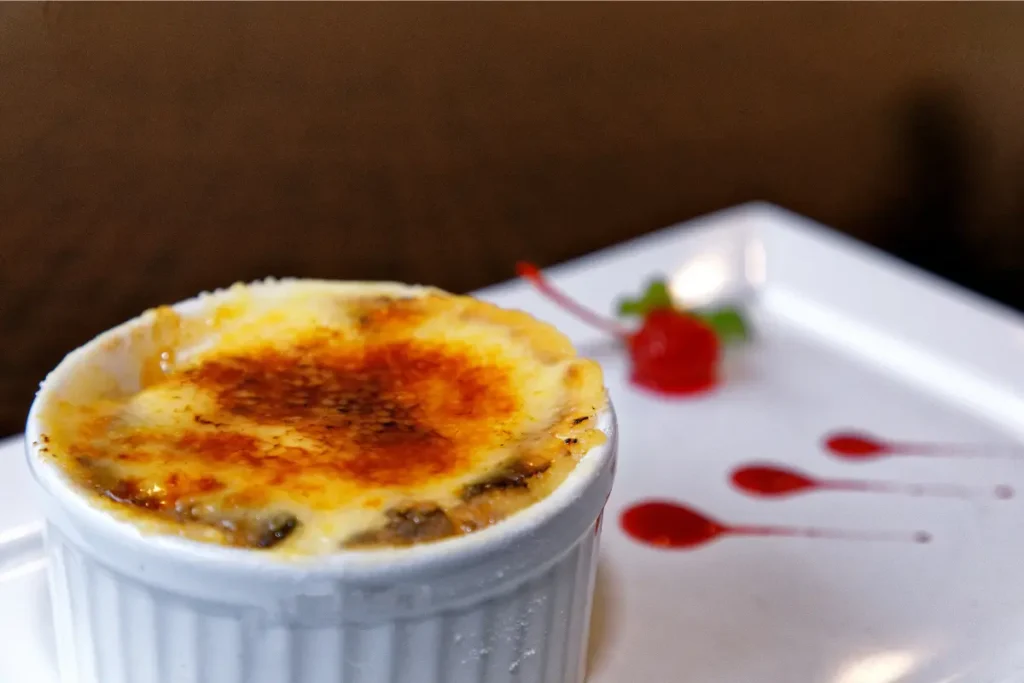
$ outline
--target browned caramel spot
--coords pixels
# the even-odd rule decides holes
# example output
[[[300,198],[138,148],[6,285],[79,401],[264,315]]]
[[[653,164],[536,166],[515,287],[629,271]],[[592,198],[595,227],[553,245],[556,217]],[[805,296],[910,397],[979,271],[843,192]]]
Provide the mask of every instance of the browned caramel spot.
[[[526,459],[516,459],[485,478],[465,487],[461,495],[464,500],[468,500],[488,492],[528,487],[528,483],[531,478],[543,473],[549,469],[550,462],[543,461],[534,463]]]
[[[419,503],[387,511],[387,524],[379,529],[372,530],[358,534],[347,541],[346,546],[351,547],[373,546],[377,545],[400,546],[439,540],[455,535],[457,531],[448,515],[438,506],[428,503]]]
[[[225,486],[212,476],[189,477],[177,472],[172,473],[160,484],[147,486],[136,477],[118,475],[109,465],[91,460],[85,457],[79,457],[78,464],[83,472],[85,481],[98,493],[116,502],[153,511],[172,511],[183,501],[221,490]]]
[[[286,350],[267,348],[248,355],[212,360],[184,373],[183,380],[213,393],[222,413],[261,424],[287,426],[316,444],[301,448],[275,448],[257,444],[251,437],[227,432],[196,433],[183,436],[181,447],[207,461],[239,464],[276,473],[279,480],[294,472],[315,472],[378,485],[409,485],[468,466],[469,451],[458,435],[462,427],[509,415],[518,407],[504,370],[495,364],[481,363],[469,351],[406,341],[368,347],[319,338]]]
[[[250,507],[238,506],[231,496],[224,498],[220,505],[206,505],[202,501],[225,487],[213,477],[188,478],[176,472],[168,476],[162,485],[145,484],[136,478],[119,476],[110,468],[83,458],[77,462],[85,473],[84,478],[96,492],[112,501],[154,514],[161,518],[175,522],[194,522],[219,530],[229,545],[256,548],[269,548],[283,541],[299,526],[299,520],[288,512],[259,511]]]
[[[356,317],[361,333],[373,335],[385,335],[395,332],[401,332],[424,321],[431,313],[431,303],[439,297],[407,298],[398,298],[383,296],[358,300],[348,303],[348,309]]]

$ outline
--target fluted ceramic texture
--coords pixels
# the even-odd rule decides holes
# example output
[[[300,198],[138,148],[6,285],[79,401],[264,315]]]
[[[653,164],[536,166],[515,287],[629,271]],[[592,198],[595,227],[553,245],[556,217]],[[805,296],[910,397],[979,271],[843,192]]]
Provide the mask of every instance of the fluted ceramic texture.
[[[270,620],[260,609],[200,600],[167,592],[120,574],[78,548],[51,526],[48,532],[51,581],[62,683],[513,683],[578,683],[582,680],[598,539],[593,528],[539,572],[469,605],[415,618],[377,623],[346,623],[343,617],[328,625]]]

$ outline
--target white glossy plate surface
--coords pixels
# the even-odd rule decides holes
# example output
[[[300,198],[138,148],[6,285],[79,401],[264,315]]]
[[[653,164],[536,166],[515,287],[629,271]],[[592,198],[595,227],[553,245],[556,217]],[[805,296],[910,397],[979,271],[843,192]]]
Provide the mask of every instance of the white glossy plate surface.
[[[637,292],[652,275],[670,276],[679,294],[695,303],[712,296],[747,300],[758,334],[755,342],[729,355],[724,385],[711,395],[684,400],[666,400],[637,391],[628,382],[628,360],[615,345],[562,313],[521,283],[505,283],[480,294],[505,306],[523,308],[562,327],[586,352],[601,360],[620,417],[620,470],[606,518],[591,650],[592,683],[699,681],[721,683],[989,683],[1024,680],[1024,345],[1024,323],[1017,315],[772,206],[752,204],[682,225],[554,269],[550,274],[566,291],[599,311],[611,311],[617,296]],[[44,575],[36,531],[38,520],[18,439],[0,444],[0,681],[55,682]],[[816,526],[863,531],[930,532],[931,544],[803,539],[730,537],[687,551],[661,550],[639,544],[623,533],[618,517],[630,504],[653,498],[680,501],[729,523]],[[782,463],[821,477],[1017,488],[1017,498],[934,498],[824,490],[779,500],[754,498],[737,491],[728,480],[733,467],[756,460]],[[978,453],[1004,457],[897,457],[853,464],[828,455],[819,443],[825,434],[849,426],[899,441],[984,444]]]

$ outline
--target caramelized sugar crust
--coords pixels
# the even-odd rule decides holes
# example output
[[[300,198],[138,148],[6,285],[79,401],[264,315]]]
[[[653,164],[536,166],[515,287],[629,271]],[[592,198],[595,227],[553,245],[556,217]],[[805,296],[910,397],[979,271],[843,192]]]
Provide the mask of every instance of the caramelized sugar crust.
[[[242,419],[261,425],[285,425],[308,442],[304,447],[290,448],[231,433],[191,434],[181,448],[212,464],[243,465],[271,485],[281,485],[300,472],[372,485],[411,485],[473,465],[472,452],[489,445],[491,435],[481,425],[505,420],[519,408],[519,400],[509,388],[509,369],[496,359],[489,362],[471,349],[405,340],[370,347],[347,343],[333,334],[323,334],[286,350],[262,349],[247,355],[211,360],[181,374],[180,381],[205,390],[215,397],[216,408],[207,415],[195,415],[202,422]]]
[[[44,450],[96,502],[144,527],[227,545],[314,554],[346,547],[393,547],[443,539],[489,526],[546,496],[567,476],[581,456],[605,438],[595,425],[606,400],[599,365],[578,357],[562,334],[524,314],[436,290],[301,282],[236,287],[211,297],[200,315],[180,315],[166,307],[150,313],[128,334],[102,340],[105,352],[135,359],[136,370],[128,381],[94,369],[72,376],[64,391],[46,389]]]

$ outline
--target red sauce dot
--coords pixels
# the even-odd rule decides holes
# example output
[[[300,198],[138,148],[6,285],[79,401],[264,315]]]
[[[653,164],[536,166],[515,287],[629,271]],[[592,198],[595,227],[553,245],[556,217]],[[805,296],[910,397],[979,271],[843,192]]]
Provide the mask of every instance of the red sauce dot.
[[[727,532],[727,528],[691,509],[674,503],[652,501],[633,505],[622,514],[621,523],[624,531],[636,540],[652,545],[669,548],[688,548],[706,543]]]
[[[779,496],[804,491],[818,487],[818,482],[803,474],[794,470],[768,465],[748,465],[734,471],[731,477],[733,483],[737,488],[752,494],[766,496]]]
[[[829,436],[825,441],[825,447],[834,454],[849,457],[868,457],[890,453],[891,449],[888,445],[878,441],[870,436],[852,433],[840,433]]]

